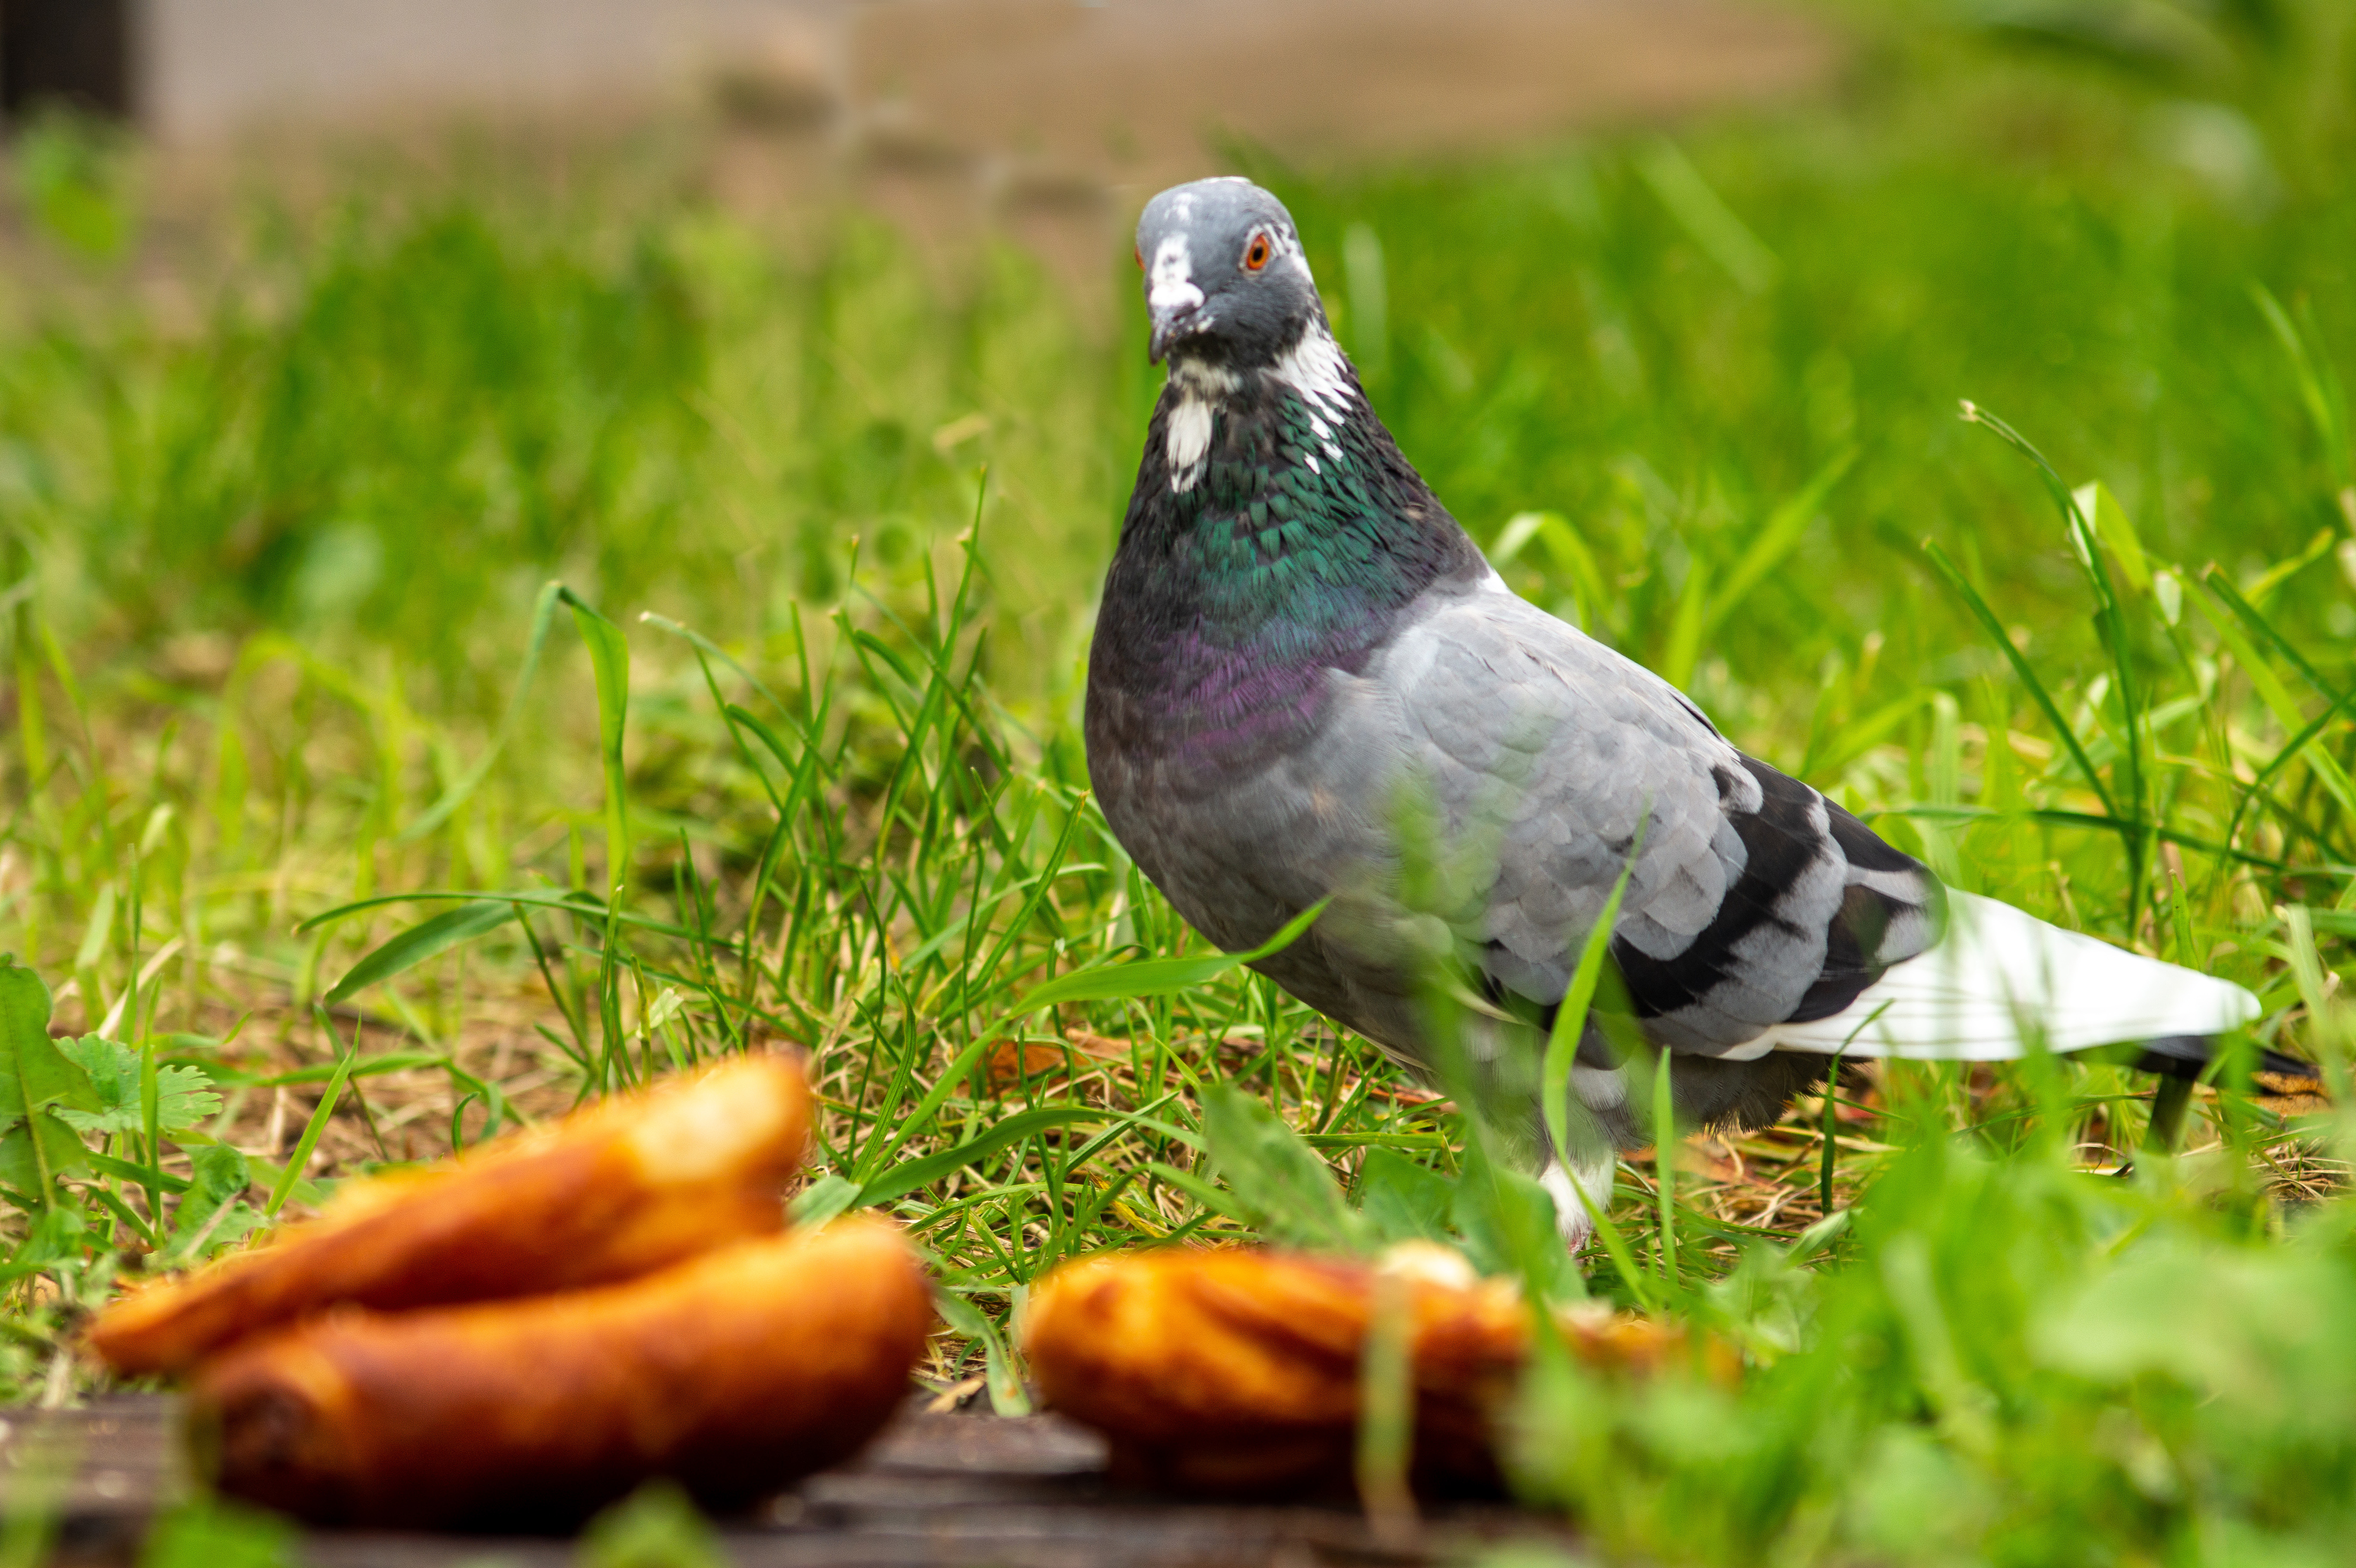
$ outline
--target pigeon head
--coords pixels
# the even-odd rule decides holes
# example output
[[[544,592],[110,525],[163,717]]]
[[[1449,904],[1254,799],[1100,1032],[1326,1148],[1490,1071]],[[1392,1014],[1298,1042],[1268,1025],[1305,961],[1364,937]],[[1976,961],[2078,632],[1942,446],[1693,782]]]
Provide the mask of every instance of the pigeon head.
[[[1167,189],[1150,201],[1139,223],[1136,245],[1151,325],[1151,356],[1157,364],[1166,357],[1233,370],[1268,368],[1280,360],[1324,314],[1292,219],[1280,201],[1246,178],[1227,177],[1195,181]]]

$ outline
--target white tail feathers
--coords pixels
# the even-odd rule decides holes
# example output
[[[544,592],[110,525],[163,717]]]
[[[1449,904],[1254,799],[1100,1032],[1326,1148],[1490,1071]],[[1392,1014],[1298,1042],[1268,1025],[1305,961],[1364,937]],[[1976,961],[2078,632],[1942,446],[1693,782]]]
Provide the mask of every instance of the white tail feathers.
[[[1950,891],[1948,931],[1930,952],[1894,966],[1839,1014],[1810,1022],[1780,1024],[1740,1052],[1745,1057],[1772,1050],[1924,1060],[1990,1061],[2018,1058],[2034,1039],[2057,1052],[2167,1037],[2211,1035],[2248,1023],[2261,1012],[2257,997],[2241,987],[2060,929],[1999,901]]]

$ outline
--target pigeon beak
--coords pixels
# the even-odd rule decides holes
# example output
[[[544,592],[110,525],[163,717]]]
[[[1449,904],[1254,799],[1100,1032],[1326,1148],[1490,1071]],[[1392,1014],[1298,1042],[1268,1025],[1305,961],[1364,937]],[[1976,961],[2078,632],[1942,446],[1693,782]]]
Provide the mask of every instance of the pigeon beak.
[[[1163,361],[1173,344],[1202,330],[1207,325],[1198,298],[1197,302],[1173,307],[1151,308],[1151,330],[1150,344],[1150,360],[1156,365]]]
[[[1162,363],[1175,342],[1201,331],[1210,325],[1205,293],[1187,277],[1183,250],[1173,241],[1165,241],[1146,290],[1146,302],[1151,325],[1150,357],[1152,363]]]

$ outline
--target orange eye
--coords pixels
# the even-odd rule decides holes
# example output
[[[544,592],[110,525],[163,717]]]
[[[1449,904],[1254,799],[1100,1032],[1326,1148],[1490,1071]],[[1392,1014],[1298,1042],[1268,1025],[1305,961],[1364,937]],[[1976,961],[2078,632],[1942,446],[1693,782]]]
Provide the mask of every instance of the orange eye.
[[[1133,256],[1137,265],[1141,272],[1144,268],[1141,248],[1133,248]]]
[[[1242,261],[1244,271],[1256,272],[1265,268],[1273,251],[1268,236],[1263,232],[1255,234],[1249,241]]]

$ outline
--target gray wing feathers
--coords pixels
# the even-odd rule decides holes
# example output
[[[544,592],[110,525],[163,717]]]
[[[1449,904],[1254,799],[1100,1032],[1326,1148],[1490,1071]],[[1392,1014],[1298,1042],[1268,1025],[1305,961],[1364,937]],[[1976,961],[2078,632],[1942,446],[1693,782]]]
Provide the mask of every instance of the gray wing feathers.
[[[1735,764],[1738,755],[1665,681],[1506,592],[1481,592],[1439,601],[1431,613],[1401,634],[1366,679],[1395,702],[1408,755],[1456,841],[1494,862],[1482,934],[1524,969],[1511,987],[1537,1000],[1557,1000],[1569,981],[1562,936],[1566,929],[1585,930],[1598,917],[1649,809],[1651,817],[1619,927],[1636,944],[1665,955],[1680,950],[1714,915],[1742,864],[1743,848],[1728,823],[1710,766]]]
[[[1445,838],[1482,862],[1468,871],[1457,935],[1479,944],[1493,983],[1545,1006],[1567,989],[1573,944],[1594,923],[1649,811],[1613,950],[1653,1035],[1679,1051],[1734,1051],[1794,1014],[1842,964],[1840,922],[1853,884],[1904,880],[1919,902],[1921,869],[1872,840],[1890,863],[1853,866],[1834,840],[1831,809],[1819,795],[1744,758],[1667,682],[1494,584],[1474,592],[1438,596],[1362,676],[1347,677],[1331,742],[1355,753],[1404,755],[1445,826]],[[1905,956],[1928,943],[1927,927],[1900,951],[1880,957]]]

